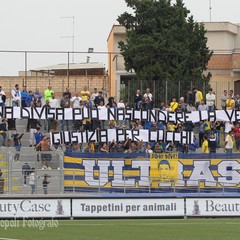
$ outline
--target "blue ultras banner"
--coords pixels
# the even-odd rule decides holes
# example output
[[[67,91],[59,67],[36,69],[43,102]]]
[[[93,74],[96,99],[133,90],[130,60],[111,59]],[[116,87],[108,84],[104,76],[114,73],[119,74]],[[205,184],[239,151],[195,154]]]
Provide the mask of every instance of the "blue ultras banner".
[[[234,154],[230,155],[224,154],[216,154],[212,155],[206,154],[182,154],[174,153],[148,154],[104,153],[65,153],[64,162],[64,183],[65,191],[100,191],[123,191],[130,190],[135,192],[150,191],[158,191],[162,189],[169,191],[174,187],[175,190],[190,190],[194,191],[200,188],[207,191],[213,189],[227,188],[232,191],[236,191],[240,190],[240,154]]]

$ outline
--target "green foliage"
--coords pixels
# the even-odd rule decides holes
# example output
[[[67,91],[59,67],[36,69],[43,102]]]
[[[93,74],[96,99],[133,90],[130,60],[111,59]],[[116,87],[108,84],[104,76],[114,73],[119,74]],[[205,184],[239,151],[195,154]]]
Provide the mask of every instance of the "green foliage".
[[[182,81],[183,85],[192,80],[196,86],[198,85],[202,86],[202,82],[208,83],[211,75],[206,73],[208,62],[212,54],[207,47],[207,40],[205,36],[206,31],[203,24],[194,22],[193,17],[189,15],[190,11],[186,8],[181,0],[177,0],[175,4],[171,4],[171,0],[125,0],[128,6],[134,10],[132,14],[125,12],[118,17],[118,22],[126,28],[127,39],[126,43],[119,41],[119,47],[124,58],[125,62],[125,67],[127,71],[134,70],[139,80],[159,81],[163,82],[167,81],[174,82]]]

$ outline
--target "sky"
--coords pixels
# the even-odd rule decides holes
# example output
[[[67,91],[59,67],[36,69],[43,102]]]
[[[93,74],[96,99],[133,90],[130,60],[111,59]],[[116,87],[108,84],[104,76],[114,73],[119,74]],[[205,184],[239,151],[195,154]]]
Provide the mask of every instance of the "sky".
[[[25,67],[25,63],[24,53],[7,53],[2,51],[73,51],[73,45],[72,37],[74,34],[74,51],[81,52],[87,52],[89,48],[94,48],[94,52],[107,52],[107,39],[113,24],[118,24],[116,19],[121,13],[132,10],[127,7],[125,0],[6,0],[0,0],[1,5],[0,9],[0,76],[5,76],[18,75],[18,71],[24,71]],[[211,22],[225,22],[240,23],[240,16],[239,12],[240,6],[240,0],[182,0],[190,11],[196,21],[203,22],[209,22],[211,14]],[[27,55],[27,70],[62,63],[67,63],[67,54],[31,53]],[[107,54],[91,54],[83,53],[70,56],[70,61],[77,63],[86,61],[87,56],[90,56],[90,62],[101,62],[105,63],[107,68]],[[74,32],[73,29],[73,16],[74,18]],[[210,13],[210,2],[212,8]]]

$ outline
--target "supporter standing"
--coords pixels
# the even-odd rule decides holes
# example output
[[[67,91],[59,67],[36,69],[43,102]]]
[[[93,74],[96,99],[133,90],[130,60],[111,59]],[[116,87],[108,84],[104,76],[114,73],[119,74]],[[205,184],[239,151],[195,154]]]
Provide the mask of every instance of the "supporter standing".
[[[34,98],[35,106],[37,107],[41,107],[42,105],[42,95],[39,91],[39,88],[36,88],[34,94]]]
[[[39,145],[36,145],[36,149],[41,151],[42,152],[47,152],[51,151],[50,144],[50,138],[49,138],[45,136],[44,136],[42,141],[37,144]],[[52,159],[52,155],[49,153],[43,153],[41,154],[42,166],[45,168],[46,165],[49,165],[49,163]]]
[[[60,102],[60,107],[63,108],[70,108],[70,102],[68,94],[66,93],[62,98]],[[70,120],[60,120],[60,127],[63,132],[64,130],[65,124],[67,128],[67,131],[71,130],[70,127]]]
[[[35,192],[36,177],[35,176],[35,168],[32,168],[31,171],[29,180],[29,184],[31,187],[31,194],[34,194]]]
[[[232,105],[235,105],[235,101],[232,97],[232,95],[230,92],[228,95],[228,99],[226,101],[226,110],[231,110],[232,109]]]
[[[227,90],[224,90],[224,91],[221,97],[221,104],[222,110],[226,110],[226,102],[228,98]]]
[[[98,94],[99,95],[95,97],[94,101],[95,107],[98,107],[100,104],[100,102],[103,102],[103,105],[105,105],[105,101],[102,95],[102,91],[99,91]]]
[[[225,138],[225,149],[227,154],[232,154],[233,144],[232,131],[229,131]]]
[[[237,123],[234,128],[233,130],[235,142],[236,144],[236,148],[239,153],[240,149],[240,127],[239,123]]]
[[[193,87],[193,91],[195,94],[195,106],[197,110],[200,103],[203,98],[202,92],[195,87],[194,89]]]
[[[187,107],[187,103],[186,105],[184,97],[181,97],[179,100],[178,107],[178,111],[182,110],[180,111],[185,112]]]
[[[107,102],[106,107],[111,108],[116,105],[116,101],[115,103],[114,97],[109,97],[108,100],[108,104]]]
[[[14,89],[11,91],[12,101],[12,106],[15,107],[19,107],[21,103],[21,91],[19,90],[19,86],[20,85],[16,84]]]
[[[194,95],[192,90],[190,89],[189,89],[186,94],[184,98],[185,99],[185,103],[188,104],[191,102],[192,103],[196,102],[195,101],[195,95]]]
[[[203,138],[202,149],[202,153],[209,153],[209,148],[208,139],[207,135],[204,135]]]
[[[234,91],[233,90],[229,90],[229,94],[230,94],[232,99],[233,99],[235,102],[236,98],[234,94]]]
[[[149,101],[152,105],[153,108],[153,96],[151,92],[150,93],[150,88],[146,88],[146,91],[143,96],[144,99],[147,98],[149,99]]]
[[[134,103],[135,109],[138,109],[138,104],[141,100],[142,102],[143,96],[141,95],[141,91],[139,90],[137,90],[134,97]]]
[[[43,190],[44,194],[48,194],[48,184],[51,182],[47,179],[51,176],[49,176],[46,174],[45,173],[42,184],[43,188]]]
[[[2,146],[6,146],[7,130],[7,120],[6,118],[2,118],[1,120],[0,127],[0,134],[2,137],[2,142],[0,143],[0,147]]]
[[[210,153],[216,153],[217,146],[217,142],[215,134],[212,132],[210,135],[210,137],[208,141],[209,141],[209,147]]]
[[[2,86],[0,86],[0,106],[5,106],[6,96],[5,92],[2,90]]]
[[[178,103],[176,102],[176,98],[174,97],[173,96],[172,101],[170,104],[170,108],[171,108],[174,113],[178,107]]]
[[[44,91],[44,97],[45,101],[52,99],[52,94],[54,94],[54,91],[53,91],[51,86],[49,84],[48,88]]]
[[[50,124],[51,120],[49,118],[45,118],[43,122],[44,122],[44,131],[45,131],[49,132],[51,128]],[[51,107],[49,103],[49,100],[47,100],[45,104],[44,106],[43,104],[43,108],[45,108],[45,111],[48,111]],[[56,121],[55,119],[54,121]]]
[[[92,105],[94,105],[94,101],[95,99],[98,95],[98,93],[97,88],[94,88],[94,92],[92,93],[91,97],[90,101],[91,100]]]
[[[81,96],[83,102],[87,101],[90,97],[90,92],[88,91],[86,86],[84,86],[84,89],[80,92]]]
[[[43,138],[43,133],[41,131],[40,127],[37,127],[36,130],[36,132],[34,132],[35,142],[37,146],[42,140]]]
[[[79,108],[80,107],[80,103],[82,100],[81,96],[80,98],[78,91],[77,93],[76,91],[75,96],[73,96],[70,100],[70,104],[71,108],[75,109],[73,108]]]
[[[34,95],[32,91],[30,89],[28,93],[28,94],[25,100],[25,105],[26,107],[30,107],[30,102],[34,101]]]
[[[208,93],[206,95],[206,104],[208,108],[208,111],[214,111],[215,107],[215,103],[216,97],[214,93],[213,92],[212,88],[210,88]]]
[[[15,149],[17,152],[20,152],[21,146],[21,138],[23,137],[24,133],[21,134],[21,135],[17,133],[18,134],[15,134],[13,139],[14,143]],[[18,153],[16,153],[14,157],[14,161],[19,161],[20,154]]]
[[[64,91],[63,96],[67,94],[68,94],[70,100],[72,97],[72,93],[71,95],[70,89],[71,88],[67,87],[65,93]]]
[[[28,123],[30,134],[29,143],[30,143],[29,147],[32,147],[34,145],[35,141],[34,133],[35,133],[37,128],[38,126],[39,128],[40,124],[38,119],[34,119],[30,118],[29,120],[28,118]],[[33,106],[33,102],[32,100],[30,104],[32,105],[29,107],[35,107]]]
[[[238,109],[239,109],[240,105],[240,96],[238,93],[236,96],[235,104],[235,108]]]
[[[23,86],[23,88],[21,92],[21,106],[23,107],[27,107],[26,103],[26,99],[28,95],[28,93],[26,89],[26,86]]]
[[[24,186],[26,186],[26,181],[27,177],[30,173],[30,167],[28,163],[24,163],[22,167],[22,174],[24,178]]]
[[[47,99],[46,102],[49,101],[49,104],[51,108],[59,108],[59,104],[57,99],[55,97],[55,93],[53,93],[52,92],[51,97],[48,101]]]

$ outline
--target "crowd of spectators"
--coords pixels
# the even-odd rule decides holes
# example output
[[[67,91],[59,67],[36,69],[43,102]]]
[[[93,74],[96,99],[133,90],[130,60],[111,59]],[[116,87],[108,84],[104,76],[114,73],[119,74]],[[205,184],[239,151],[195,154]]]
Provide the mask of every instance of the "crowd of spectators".
[[[224,122],[213,122],[205,121],[194,124],[192,123],[172,123],[122,120],[124,121],[105,121],[86,119],[82,121],[78,120],[54,120],[48,119],[44,120],[28,119],[26,131],[30,132],[29,147],[39,146],[48,133],[52,131],[90,130],[110,128],[143,129],[148,129],[155,130],[160,129],[166,131],[194,131],[195,135],[194,144],[178,144],[162,142],[144,143],[140,141],[132,141],[128,139],[124,142],[99,143],[75,144],[70,144],[62,147],[67,151],[75,152],[79,151],[84,152],[106,152],[149,153],[154,152],[158,153],[165,152],[177,151],[185,153],[194,152],[201,147],[203,153],[215,153],[219,147],[225,148],[226,153],[231,153],[235,143],[238,152],[240,149],[240,128],[238,123]],[[128,108],[143,109],[153,109],[153,107],[163,110],[175,112],[196,111],[212,111],[216,109],[216,97],[211,87],[205,97],[197,87],[188,90],[184,96],[179,98],[173,97],[169,103],[161,102],[160,106],[154,106],[154,97],[149,87],[142,93],[138,89],[134,95],[134,102],[130,103],[123,99],[116,100],[113,96],[106,99],[103,95],[102,91],[95,88],[92,93],[85,86],[82,91],[72,94],[68,87],[63,93],[60,99],[57,99],[51,85],[41,94],[38,89],[28,91],[24,85],[21,90],[17,83],[11,93],[11,106],[18,106],[26,107],[63,108],[119,108],[124,109]],[[12,139],[17,151],[20,151],[22,134],[16,132],[16,123],[15,119],[8,119],[2,118],[0,126],[0,132],[2,139],[0,146],[7,146]],[[240,109],[240,95],[234,95],[233,90],[227,91],[225,90],[221,97],[221,107],[223,110]],[[5,106],[6,102],[6,94],[0,85],[0,106]]]

